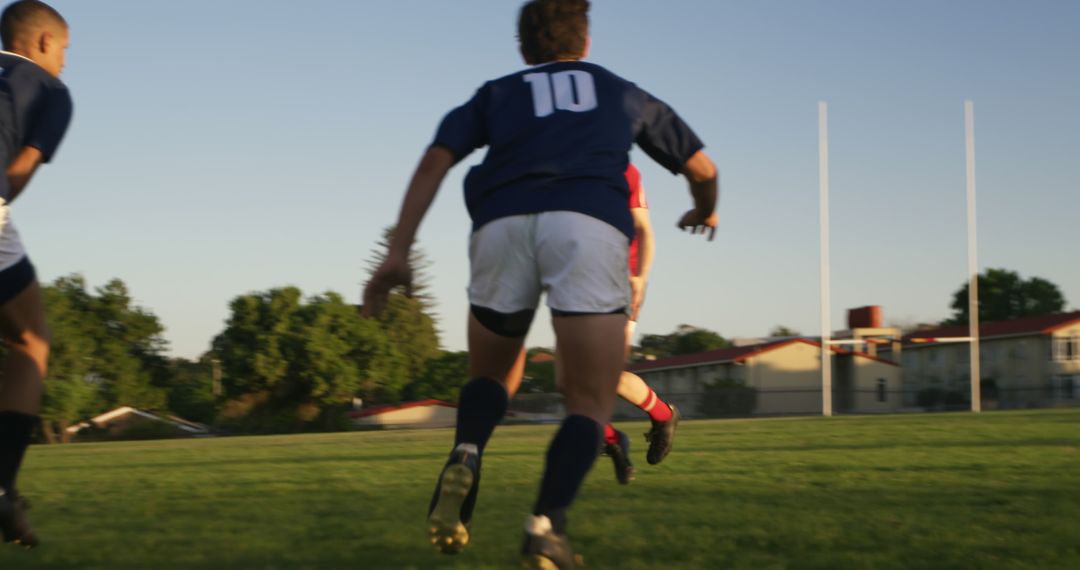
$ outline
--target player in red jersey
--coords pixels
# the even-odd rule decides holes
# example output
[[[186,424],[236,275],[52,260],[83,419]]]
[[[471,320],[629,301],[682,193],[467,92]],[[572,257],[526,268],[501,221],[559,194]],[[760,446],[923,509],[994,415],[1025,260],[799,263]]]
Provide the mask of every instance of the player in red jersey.
[[[629,205],[634,222],[635,235],[630,245],[628,258],[632,300],[626,328],[626,344],[628,353],[634,335],[639,314],[644,298],[655,249],[655,240],[648,213],[648,205],[638,169],[631,163],[625,173],[630,190]],[[649,464],[658,464],[670,453],[679,417],[677,408],[663,401],[642,378],[628,371],[623,371],[618,384],[618,395],[647,413],[652,421],[652,427],[646,435],[650,445],[646,458]],[[633,479],[633,466],[629,459],[629,438],[609,423],[604,426],[605,453],[613,458],[617,480],[624,485]]]

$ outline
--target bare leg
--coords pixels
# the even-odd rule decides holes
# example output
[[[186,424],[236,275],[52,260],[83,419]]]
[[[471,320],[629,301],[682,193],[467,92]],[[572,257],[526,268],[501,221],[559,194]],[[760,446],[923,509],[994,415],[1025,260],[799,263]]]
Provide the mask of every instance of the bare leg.
[[[579,415],[587,417],[602,425],[610,420],[614,407],[617,386],[624,362],[624,345],[622,332],[626,321],[625,315],[588,315],[590,316],[558,317],[552,319],[557,339],[557,376],[560,388],[565,398],[568,415]]]
[[[504,385],[510,398],[513,398],[517,391],[519,390],[524,377],[524,372],[526,361],[526,350],[522,347],[517,360],[504,380]]]
[[[44,385],[50,341],[47,330],[41,288],[35,280],[13,299],[0,308],[0,333],[9,352],[0,369],[0,411],[9,411],[34,416],[39,414]]]
[[[617,395],[638,407],[645,402],[652,390],[645,381],[637,375],[628,371],[622,371],[617,388]]]

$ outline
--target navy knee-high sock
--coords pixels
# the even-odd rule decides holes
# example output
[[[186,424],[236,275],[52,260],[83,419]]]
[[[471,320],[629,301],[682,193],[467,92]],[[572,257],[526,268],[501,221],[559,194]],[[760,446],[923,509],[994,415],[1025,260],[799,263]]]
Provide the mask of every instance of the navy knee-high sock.
[[[551,521],[556,533],[565,533],[566,522],[565,511],[573,501],[588,472],[596,459],[603,438],[603,426],[586,416],[572,415],[567,417],[553,439],[547,453],[545,469],[539,496],[533,511],[534,515],[546,515]]]
[[[36,419],[36,417],[16,412],[5,411],[0,413],[0,490],[12,495],[16,494],[15,484],[18,471],[31,438]]]
[[[460,394],[454,445],[455,449],[462,444],[471,444],[476,446],[478,455],[482,453],[495,428],[505,415],[508,405],[508,394],[503,385],[489,378],[480,377],[472,380],[462,388]],[[466,526],[470,523],[478,495],[481,472],[477,471],[474,475],[473,484],[461,507],[460,519]],[[436,488],[430,503],[428,511],[429,516],[439,501],[441,483]],[[453,453],[448,463],[454,461]]]
[[[482,453],[495,428],[505,415],[509,400],[507,391],[500,383],[489,378],[474,378],[462,388],[460,393],[454,447],[464,443],[477,445],[478,451]]]

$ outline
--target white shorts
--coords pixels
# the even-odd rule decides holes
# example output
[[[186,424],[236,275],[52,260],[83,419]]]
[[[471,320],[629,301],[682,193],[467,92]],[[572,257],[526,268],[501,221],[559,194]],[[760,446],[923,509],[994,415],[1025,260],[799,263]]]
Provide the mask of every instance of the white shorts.
[[[0,272],[16,264],[26,256],[26,252],[24,248],[14,224],[11,219],[10,214],[10,209],[2,198],[0,198]]]
[[[489,222],[473,233],[470,243],[471,278],[468,293],[471,304],[503,313],[513,313],[537,308],[541,292],[547,292],[547,305],[554,311],[597,314],[614,313],[629,307],[631,298],[628,276],[628,237],[606,222],[578,212],[554,211],[502,218]]]

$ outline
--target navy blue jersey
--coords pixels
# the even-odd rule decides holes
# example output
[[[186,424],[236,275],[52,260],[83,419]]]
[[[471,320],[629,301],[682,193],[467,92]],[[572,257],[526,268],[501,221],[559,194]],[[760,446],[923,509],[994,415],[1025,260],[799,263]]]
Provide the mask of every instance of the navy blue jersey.
[[[631,238],[635,231],[627,204],[629,191],[625,175],[629,161],[628,153],[635,142],[652,158],[675,174],[704,144],[668,105],[626,80],[597,65],[574,60],[536,66],[484,84],[468,102],[446,114],[432,144],[448,148],[459,161],[477,148],[490,147],[482,163],[471,169],[465,180],[466,203],[475,229],[497,218],[548,211],[576,211],[610,223]]]
[[[72,101],[66,86],[61,81],[27,58],[8,52],[0,52],[0,154],[0,160],[6,168],[15,158],[22,148],[29,146],[36,148],[42,153],[43,161],[48,162],[52,159],[66,131],[72,115]],[[6,199],[9,191],[7,177],[0,175],[0,197]]]

